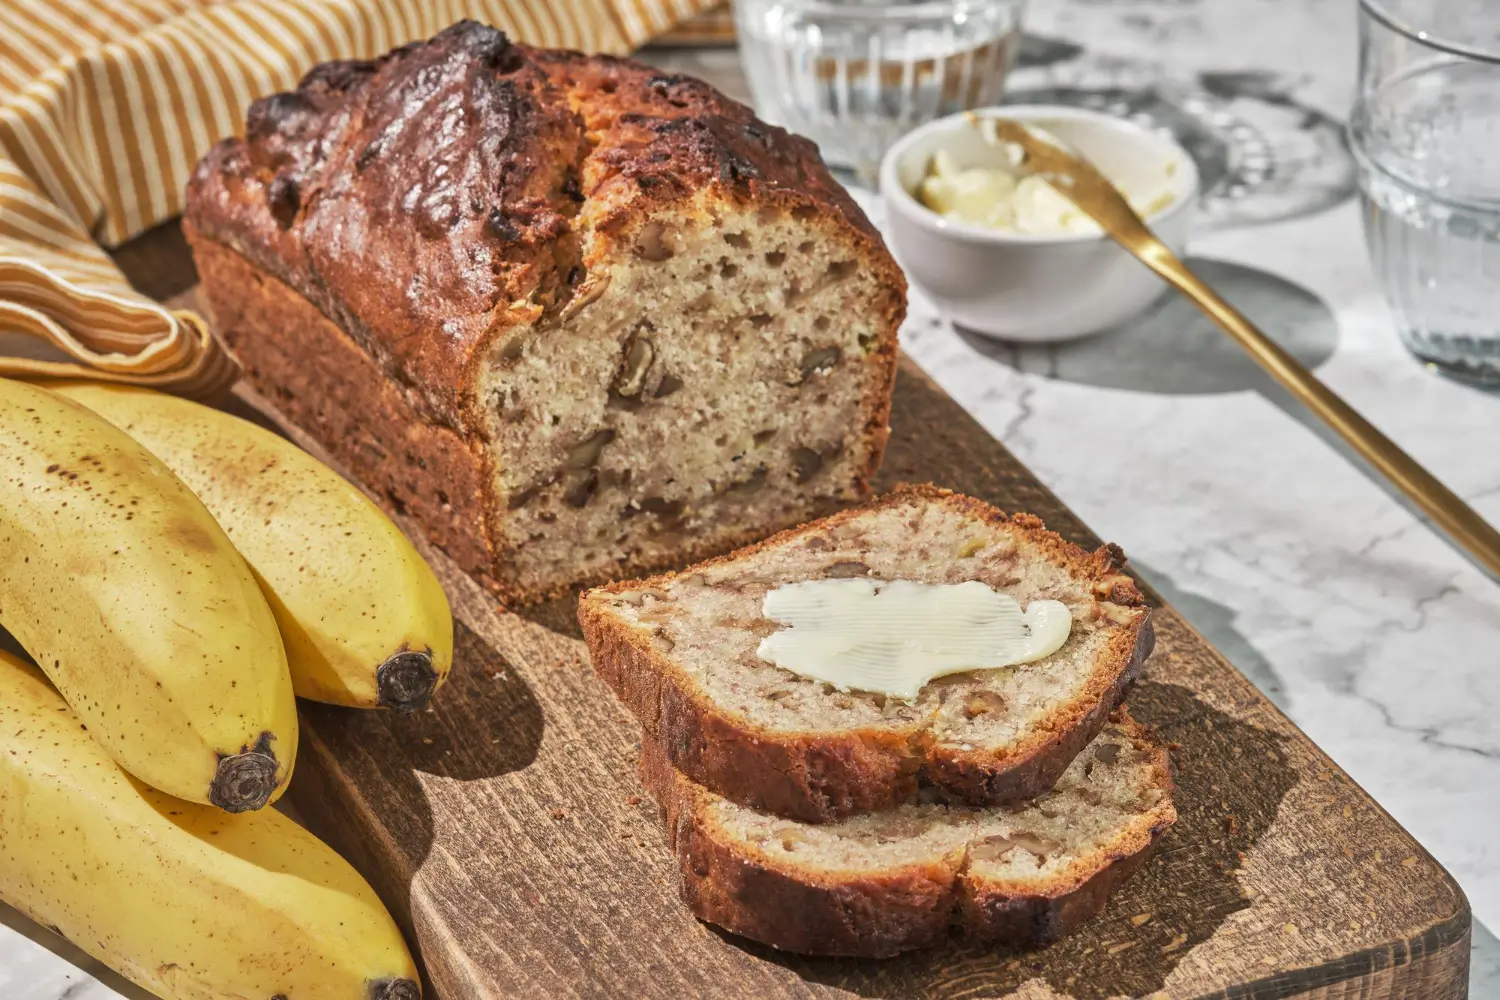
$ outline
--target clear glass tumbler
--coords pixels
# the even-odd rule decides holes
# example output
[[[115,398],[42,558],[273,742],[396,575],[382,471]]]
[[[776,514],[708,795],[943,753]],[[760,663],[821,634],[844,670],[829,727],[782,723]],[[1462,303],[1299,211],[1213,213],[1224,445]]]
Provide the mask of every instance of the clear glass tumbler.
[[[758,115],[817,142],[826,161],[871,182],[886,147],[912,127],[942,115],[998,103],[1010,63],[1019,44],[1023,0],[733,0],[741,54]]]
[[[1465,381],[1500,387],[1500,7],[1495,0],[1360,0],[1360,90],[1348,131],[1358,165],[1367,243],[1379,283],[1396,316],[1402,338],[1411,352],[1428,366]]]

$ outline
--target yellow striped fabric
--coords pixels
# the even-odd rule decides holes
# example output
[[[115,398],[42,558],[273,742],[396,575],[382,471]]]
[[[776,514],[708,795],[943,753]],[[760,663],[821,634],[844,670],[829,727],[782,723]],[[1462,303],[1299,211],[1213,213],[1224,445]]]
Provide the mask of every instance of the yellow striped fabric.
[[[88,377],[150,385],[201,397],[220,391],[237,377],[238,367],[198,315],[166,308],[134,291],[104,251],[181,212],[185,185],[198,158],[217,140],[240,130],[247,105],[264,94],[290,88],[310,66],[333,58],[370,58],[467,17],[486,22],[527,43],[616,53],[629,51],[718,0],[106,0],[0,0],[0,345],[23,344],[24,348],[0,348],[0,375]]]

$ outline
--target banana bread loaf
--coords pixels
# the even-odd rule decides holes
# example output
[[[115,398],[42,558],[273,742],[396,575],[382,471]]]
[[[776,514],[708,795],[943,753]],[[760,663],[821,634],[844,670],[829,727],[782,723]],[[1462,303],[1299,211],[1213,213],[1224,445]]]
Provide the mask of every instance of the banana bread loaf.
[[[823,166],[812,143],[765,124],[703,83],[618,58],[527,48],[482,25],[467,21],[373,61],[325,63],[293,90],[254,103],[242,138],[226,140],[207,153],[190,183],[185,221],[209,310],[256,386],[398,512],[412,514],[434,542],[508,601],[524,602],[722,551],[861,497],[883,451],[905,282],[874,229]]]

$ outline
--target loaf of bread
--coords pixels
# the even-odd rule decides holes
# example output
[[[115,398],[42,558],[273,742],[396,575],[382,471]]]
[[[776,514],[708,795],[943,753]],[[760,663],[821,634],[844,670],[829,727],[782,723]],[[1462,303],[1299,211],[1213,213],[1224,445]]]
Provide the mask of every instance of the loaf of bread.
[[[713,794],[673,769],[661,747],[648,739],[641,760],[642,779],[661,806],[679,867],[683,900],[699,918],[774,947],[805,954],[880,957],[935,944],[956,929],[975,941],[1027,946],[1047,943],[1073,930],[1102,909],[1110,893],[1143,863],[1154,839],[1176,821],[1167,751],[1121,709],[1048,791],[1012,808],[973,809],[936,803],[919,803],[817,826],[762,814]]]
[[[185,222],[210,313],[258,388],[397,512],[412,515],[439,547],[509,601],[524,602],[725,550],[861,497],[883,451],[905,282],[874,229],[820,162],[814,144],[768,125],[703,83],[625,60],[513,45],[500,32],[468,21],[376,60],[318,66],[293,90],[253,104],[243,137],[222,141],[203,159],[190,184]]]
[[[1030,514],[1007,515],[977,500],[933,487],[906,487],[870,503],[776,535],[744,550],[671,574],[589,590],[580,601],[579,616],[595,667],[678,771],[717,794],[751,809],[816,823],[913,801],[924,780],[973,805],[988,805],[1036,796],[1051,788],[1076,755],[1096,736],[1153,647],[1150,613],[1140,592],[1121,568],[1124,556],[1114,545],[1089,553],[1048,531]],[[779,626],[762,615],[767,591],[797,581],[855,576],[935,585],[978,581],[1021,602],[1056,599],[1068,607],[1073,625],[1057,652],[1019,666],[961,672],[930,681],[911,702],[859,690],[842,691],[759,658],[758,643]]]

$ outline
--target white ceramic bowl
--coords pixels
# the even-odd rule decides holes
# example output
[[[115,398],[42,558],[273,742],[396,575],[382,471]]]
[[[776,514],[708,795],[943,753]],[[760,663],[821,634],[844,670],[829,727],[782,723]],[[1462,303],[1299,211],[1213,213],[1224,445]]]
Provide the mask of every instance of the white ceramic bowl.
[[[956,325],[1008,341],[1043,342],[1073,339],[1123,323],[1146,309],[1166,288],[1160,279],[1103,234],[1030,235],[1005,232],[944,218],[919,203],[914,195],[936,150],[947,149],[962,167],[1004,162],[1004,151],[986,142],[962,113],[929,123],[908,133],[889,150],[882,163],[878,186],[885,202],[891,248],[909,276]],[[1123,185],[1160,183],[1166,162],[1179,161],[1170,179],[1171,201],[1145,220],[1174,252],[1181,254],[1192,222],[1200,180],[1192,158],[1174,141],[1123,119],[1082,109],[1047,106],[1007,106],[979,111],[1036,123],[1056,134]]]

